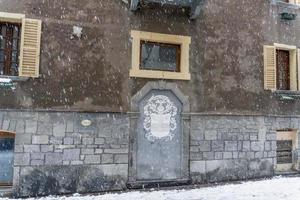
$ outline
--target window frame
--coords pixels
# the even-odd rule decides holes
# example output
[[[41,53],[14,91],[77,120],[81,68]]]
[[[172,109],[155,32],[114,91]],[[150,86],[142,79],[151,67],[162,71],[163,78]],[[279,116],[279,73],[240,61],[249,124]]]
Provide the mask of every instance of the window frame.
[[[274,43],[273,46],[268,45],[264,45],[264,89],[266,90],[270,90],[276,92],[292,92],[299,91],[300,89],[300,53],[299,48],[298,50],[296,46],[288,45],[284,44]],[[277,87],[277,69],[276,50],[284,50],[289,51],[290,77],[290,90],[279,90]]]
[[[13,41],[15,38],[17,41],[17,49],[15,50],[13,48],[13,46],[10,50],[12,55],[13,51],[16,51],[17,51],[17,60],[16,62],[12,61],[9,61],[10,62],[9,68],[9,72],[11,70],[12,66],[13,63],[17,63],[18,67],[18,75],[4,74],[0,76],[19,76],[19,69],[20,61],[19,59],[21,47],[21,39],[22,29],[22,25],[21,23],[17,23],[7,22],[0,21],[0,26],[3,25],[9,25],[18,27],[18,34],[17,38],[12,37]],[[4,71],[6,66],[7,67],[5,64],[7,61],[4,60],[3,65],[4,63]],[[4,48],[4,55],[7,50],[8,49]],[[1,28],[0,30],[1,32]]]
[[[0,77],[8,78],[14,81],[21,81],[26,80],[29,78],[39,78],[40,62],[41,44],[42,22],[41,20],[35,19],[26,18],[24,14],[9,13],[5,12],[0,12],[0,22],[13,23],[17,23],[21,24],[21,35],[19,52],[18,61],[19,63],[18,76],[2,75]]]
[[[296,129],[285,129],[281,130],[277,130],[276,133],[276,141],[292,140],[292,154],[297,150],[299,146],[299,142],[298,137],[299,131]],[[278,172],[282,172],[289,171],[290,169],[294,170],[299,168],[298,167],[299,163],[294,159],[294,155],[293,155],[292,156],[292,163],[290,163],[276,164],[275,169]],[[277,159],[277,154],[276,157]]]
[[[191,76],[189,70],[189,48],[191,41],[191,37],[187,36],[174,35],[157,33],[140,31],[133,30],[131,31],[132,43],[132,66],[130,70],[130,77],[148,78],[157,79],[165,79],[186,80],[190,80]],[[141,59],[141,42],[144,41],[156,43],[180,45],[180,68],[179,72],[168,71],[156,70],[150,70],[140,69]]]
[[[14,139],[14,146],[13,153],[15,153],[15,139],[16,135],[15,133],[6,131],[0,130],[0,139]],[[14,180],[11,181],[13,182],[0,182],[0,187],[6,186],[4,187],[9,187],[13,186],[13,184]],[[14,178],[14,173],[13,176]]]
[[[290,86],[289,84],[290,89],[284,91],[297,91],[299,90],[297,72],[297,48],[296,46],[274,43],[275,50],[282,50],[289,51],[289,76]],[[276,84],[277,82],[277,62],[275,63],[276,65]],[[277,87],[277,83],[276,86],[276,90],[278,91]]]
[[[20,77],[20,61],[21,45],[22,35],[25,16],[24,14],[8,13],[4,12],[0,12],[0,22],[7,23],[16,24],[20,24],[21,34],[19,49],[18,56],[19,69],[18,70],[18,76],[6,75],[0,75],[0,77]]]

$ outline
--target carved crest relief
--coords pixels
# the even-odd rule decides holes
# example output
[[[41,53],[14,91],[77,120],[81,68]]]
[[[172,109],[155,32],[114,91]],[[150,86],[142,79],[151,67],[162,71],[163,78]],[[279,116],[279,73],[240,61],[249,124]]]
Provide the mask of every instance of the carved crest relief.
[[[143,124],[146,133],[145,136],[148,140],[152,141],[159,140],[171,141],[175,135],[175,131],[177,127],[176,117],[178,110],[174,103],[167,96],[163,95],[153,95],[146,103],[144,107],[144,112],[145,118]]]

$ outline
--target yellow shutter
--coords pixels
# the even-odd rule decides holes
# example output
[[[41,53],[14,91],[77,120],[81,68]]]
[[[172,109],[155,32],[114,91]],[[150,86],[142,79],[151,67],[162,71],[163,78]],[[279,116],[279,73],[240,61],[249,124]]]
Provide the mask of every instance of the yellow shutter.
[[[20,57],[20,61],[19,76],[30,77],[38,77],[39,75],[40,50],[41,32],[41,22],[40,20],[30,19],[25,18],[22,23],[22,35],[21,40]]]
[[[264,88],[267,90],[276,90],[276,48],[273,46],[268,46],[264,45]]]
[[[297,91],[297,84],[298,86],[297,79],[297,50],[291,50],[290,52],[289,50],[290,58],[290,90],[293,91]]]
[[[297,49],[297,71],[298,85],[298,89],[300,92],[300,49]]]

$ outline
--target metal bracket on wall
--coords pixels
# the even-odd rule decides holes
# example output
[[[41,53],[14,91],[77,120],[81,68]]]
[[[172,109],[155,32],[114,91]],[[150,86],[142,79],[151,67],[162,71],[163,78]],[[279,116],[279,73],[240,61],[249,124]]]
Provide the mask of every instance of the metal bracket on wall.
[[[195,19],[200,15],[201,7],[203,3],[204,0],[131,0],[130,9],[131,11],[135,11],[142,7],[142,2],[143,4],[152,3],[156,3],[162,5],[173,5],[181,7],[185,7],[189,8],[190,12],[190,19]]]

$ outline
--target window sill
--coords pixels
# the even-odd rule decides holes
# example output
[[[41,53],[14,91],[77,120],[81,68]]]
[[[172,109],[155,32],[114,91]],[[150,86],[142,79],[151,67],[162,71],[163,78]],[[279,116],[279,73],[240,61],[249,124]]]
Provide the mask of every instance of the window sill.
[[[14,82],[23,82],[29,80],[29,78],[27,77],[14,76],[10,76],[0,75],[0,78],[5,78],[10,79]]]
[[[191,77],[190,73],[173,72],[163,71],[145,70],[130,70],[130,77],[148,78],[155,79],[165,79],[182,80],[190,80],[191,78]]]
[[[282,90],[277,90],[272,93],[274,93],[276,97],[280,98],[280,100],[284,100],[291,101],[298,99],[300,99],[300,91],[296,91]]]

